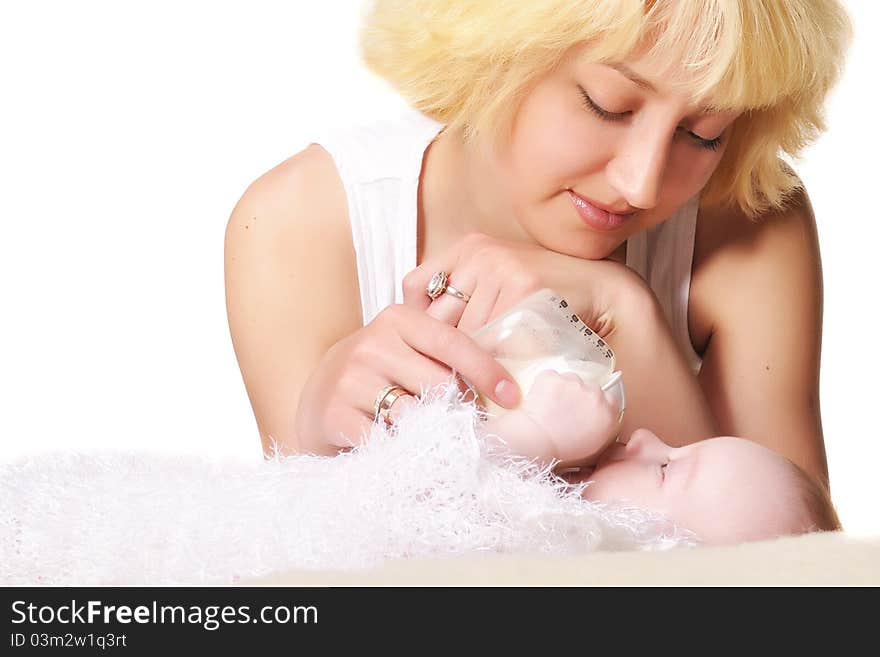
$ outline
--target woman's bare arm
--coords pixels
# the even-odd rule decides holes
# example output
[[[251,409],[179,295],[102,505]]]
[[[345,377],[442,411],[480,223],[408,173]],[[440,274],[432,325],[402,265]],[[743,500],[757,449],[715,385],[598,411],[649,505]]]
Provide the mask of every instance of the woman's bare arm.
[[[709,327],[700,381],[721,433],[750,438],[784,455],[822,481],[828,477],[819,405],[819,376],[822,312],[822,272],[814,217],[806,193],[800,193],[783,212],[752,222],[735,212],[711,214],[698,237],[699,248],[695,255],[695,274],[691,289],[691,324]]]
[[[622,371],[626,397],[626,410],[621,428],[621,436],[628,437],[635,429],[648,428],[670,445],[681,446],[717,435],[717,427],[705,395],[673,336],[662,309],[650,288],[644,285],[642,294],[633,294],[633,288],[621,298],[613,332],[606,337],[616,356],[616,367]]]
[[[301,389],[321,358],[332,345],[361,327],[362,319],[354,251],[349,227],[345,194],[331,157],[319,146],[312,146],[261,176],[245,191],[229,219],[225,237],[225,276],[227,309],[232,341],[265,451],[269,453],[271,436],[285,453],[299,450],[294,426]]]

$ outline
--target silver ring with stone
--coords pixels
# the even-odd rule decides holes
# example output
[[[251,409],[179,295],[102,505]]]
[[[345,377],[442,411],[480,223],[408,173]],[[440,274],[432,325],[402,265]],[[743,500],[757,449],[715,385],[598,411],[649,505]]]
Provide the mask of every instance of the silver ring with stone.
[[[448,274],[442,271],[438,271],[433,274],[426,288],[427,295],[433,300],[443,294],[446,289],[449,278]]]
[[[459,290],[449,283],[449,276],[446,272],[440,271],[433,274],[426,288],[426,293],[433,301],[443,294],[447,293],[467,303],[470,299],[470,295]]]

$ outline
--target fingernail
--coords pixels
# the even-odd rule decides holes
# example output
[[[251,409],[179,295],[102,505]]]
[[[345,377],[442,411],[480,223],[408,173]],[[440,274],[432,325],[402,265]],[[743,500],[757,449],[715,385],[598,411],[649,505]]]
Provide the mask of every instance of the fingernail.
[[[495,389],[495,396],[497,401],[501,403],[501,405],[508,408],[512,408],[518,404],[519,400],[519,393],[516,384],[511,381],[504,379],[499,382]]]

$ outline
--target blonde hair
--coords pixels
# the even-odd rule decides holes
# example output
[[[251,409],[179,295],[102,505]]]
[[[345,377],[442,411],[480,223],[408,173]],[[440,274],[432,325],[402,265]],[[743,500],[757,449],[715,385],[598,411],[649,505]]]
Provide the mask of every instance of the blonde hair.
[[[530,87],[580,45],[591,62],[608,62],[640,53],[686,72],[693,98],[709,100],[714,108],[742,111],[730,134],[727,149],[701,197],[704,204],[737,204],[752,218],[768,209],[779,209],[801,184],[779,155],[795,156],[825,128],[822,112],[823,101],[838,77],[851,31],[847,16],[836,0],[551,0],[510,3],[503,0],[376,0],[368,4],[361,32],[361,52],[368,68],[391,83],[410,105],[454,130],[463,129],[466,140],[484,132],[496,141],[508,130],[516,109]]]

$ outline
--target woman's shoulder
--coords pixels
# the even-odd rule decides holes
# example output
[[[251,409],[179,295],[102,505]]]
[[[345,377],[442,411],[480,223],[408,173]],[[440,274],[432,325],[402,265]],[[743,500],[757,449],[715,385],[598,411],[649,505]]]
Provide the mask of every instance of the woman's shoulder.
[[[693,267],[695,275],[706,275],[717,270],[722,271],[745,264],[755,264],[763,260],[773,263],[783,263],[792,258],[799,259],[809,254],[818,253],[815,219],[809,199],[805,190],[801,187],[792,194],[783,208],[755,218],[749,218],[740,207],[700,208],[698,216],[695,238]]]
[[[787,294],[793,285],[808,285],[813,290],[799,290],[808,294],[821,293],[821,273],[815,219],[806,190],[800,189],[793,194],[784,208],[754,219],[750,218],[738,207],[701,208],[697,220],[690,294],[689,321],[695,343],[707,340],[714,327],[721,321],[742,321],[730,316],[770,297]]]
[[[697,240],[695,246],[701,248],[703,257],[711,256],[715,252],[743,240],[768,240],[787,230],[802,230],[815,224],[812,208],[806,190],[802,187],[793,191],[781,209],[768,212],[755,218],[749,218],[739,206],[725,206],[701,207],[698,216]]]
[[[334,279],[323,283],[334,286],[336,294],[345,293],[345,300],[359,304],[355,255],[349,223],[346,197],[338,172],[330,155],[321,146],[311,145],[262,174],[249,185],[236,205],[227,227],[227,248],[231,241],[244,241],[267,267],[276,264],[296,272],[320,271],[322,276]]]
[[[229,223],[251,224],[254,231],[249,235],[253,239],[258,233],[268,239],[267,246],[274,242],[285,241],[292,247],[320,238],[320,245],[312,244],[314,249],[327,248],[338,251],[351,251],[351,244],[346,197],[337,169],[330,155],[321,146],[309,145],[256,178],[247,188],[238,202]]]
[[[347,214],[345,194],[334,160],[326,150],[316,143],[309,146],[268,170],[251,183],[241,198],[262,209],[267,217],[278,224],[294,221],[306,229],[310,223],[318,226],[331,227],[341,222]]]

